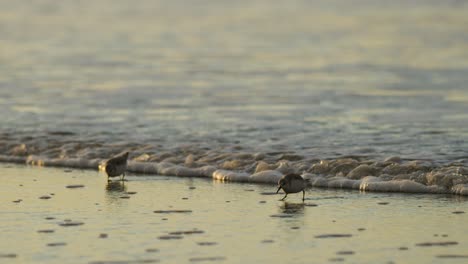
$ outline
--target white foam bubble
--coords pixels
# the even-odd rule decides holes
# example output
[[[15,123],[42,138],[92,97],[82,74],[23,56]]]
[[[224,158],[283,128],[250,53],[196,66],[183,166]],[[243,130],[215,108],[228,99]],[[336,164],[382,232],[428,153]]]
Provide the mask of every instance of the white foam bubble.
[[[241,172],[237,172],[225,170],[217,170],[213,172],[213,179],[224,181],[246,182],[248,182],[250,177],[250,174]]]
[[[459,184],[452,187],[452,192],[455,194],[468,196],[468,184]]]
[[[360,186],[360,190],[367,191],[390,192],[418,193],[442,193],[446,191],[444,189],[437,186],[426,186],[422,184],[409,180],[395,180],[385,181],[381,179],[374,177],[367,177],[362,180],[362,182]],[[369,180],[366,178],[373,178]]]
[[[160,150],[151,145],[114,144],[110,145],[102,145],[89,143],[66,143],[61,146],[57,143],[49,149],[38,141],[37,145],[31,144],[12,144],[7,147],[9,155],[0,155],[0,161],[42,166],[72,167],[77,168],[104,170],[104,164],[108,158],[125,151],[130,151],[127,171],[136,173],[185,177],[205,177],[225,181],[277,184],[278,180],[284,175],[290,173],[303,173],[303,177],[308,179],[312,187],[351,189],[366,191],[389,192],[426,193],[448,193],[462,195],[468,195],[468,170],[462,161],[442,165],[428,160],[416,160],[406,161],[398,157],[388,158],[382,161],[356,157],[321,160],[314,157],[306,157],[292,153],[273,152],[265,153],[238,151],[235,146],[217,149],[201,148],[195,145],[187,145]],[[27,154],[34,152],[40,154]]]
[[[262,171],[254,174],[249,177],[249,181],[251,182],[260,183],[269,183],[276,184],[283,175],[281,172],[274,170],[265,170],[267,171]]]

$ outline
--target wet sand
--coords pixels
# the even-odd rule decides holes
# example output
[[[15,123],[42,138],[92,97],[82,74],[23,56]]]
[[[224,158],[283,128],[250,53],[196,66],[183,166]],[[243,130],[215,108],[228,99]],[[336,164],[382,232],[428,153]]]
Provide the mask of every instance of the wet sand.
[[[0,164],[2,202],[0,206],[1,217],[0,263],[229,263],[446,263],[463,263],[467,262],[468,231],[465,227],[468,219],[467,197],[446,195],[369,193],[356,191],[307,189],[305,204],[301,202],[302,194],[290,194],[285,202],[278,201],[283,195],[274,195],[275,186],[249,183],[228,183],[210,179],[173,177],[150,175],[128,175],[128,181],[107,183],[105,175],[97,171],[35,167],[12,164]]]

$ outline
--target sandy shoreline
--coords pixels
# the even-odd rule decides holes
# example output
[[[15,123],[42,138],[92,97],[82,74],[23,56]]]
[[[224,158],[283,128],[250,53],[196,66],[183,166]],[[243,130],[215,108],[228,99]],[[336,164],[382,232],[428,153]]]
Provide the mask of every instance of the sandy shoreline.
[[[466,221],[466,200],[464,196],[357,192],[340,190],[308,189],[304,203],[301,195],[289,195],[285,202],[279,201],[281,194],[273,194],[276,188],[270,185],[248,183],[232,184],[207,178],[174,177],[147,175],[127,175],[128,181],[123,183],[118,181],[108,183],[104,173],[90,170],[36,167],[0,163],[0,176],[3,201],[0,205],[2,216],[0,231],[7,238],[0,241],[0,262],[17,263],[146,263],[158,262],[180,263],[210,260],[225,263],[253,262],[258,263],[284,263],[296,258],[298,263],[310,259],[323,264],[338,259],[361,263],[393,262],[398,263],[429,263],[441,258],[449,258],[456,262],[466,260],[466,231],[461,227]]]

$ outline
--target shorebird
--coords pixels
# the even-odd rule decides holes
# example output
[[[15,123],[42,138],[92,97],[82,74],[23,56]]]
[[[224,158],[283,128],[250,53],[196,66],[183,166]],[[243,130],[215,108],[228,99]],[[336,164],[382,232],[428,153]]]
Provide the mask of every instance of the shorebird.
[[[305,189],[307,185],[308,181],[304,179],[298,174],[291,173],[291,174],[284,175],[278,182],[278,189],[276,193],[278,193],[282,188],[285,193],[285,195],[281,200],[281,201],[285,199],[289,193],[297,193],[302,191],[303,193],[303,202],[305,199]]]
[[[110,181],[109,177],[113,177],[122,176],[121,180],[123,181],[125,176],[125,172],[127,167],[127,160],[129,153],[130,152],[126,152],[120,155],[119,155],[112,158],[107,161],[105,166],[105,170],[108,176],[108,181]]]

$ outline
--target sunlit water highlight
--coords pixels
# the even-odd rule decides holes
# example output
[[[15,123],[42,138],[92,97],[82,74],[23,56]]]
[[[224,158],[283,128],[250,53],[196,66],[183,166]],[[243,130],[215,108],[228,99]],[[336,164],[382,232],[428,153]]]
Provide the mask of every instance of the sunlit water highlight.
[[[386,194],[308,189],[305,203],[301,202],[301,194],[289,195],[286,202],[277,201],[282,195],[261,195],[276,191],[271,185],[228,183],[211,180],[160,176],[156,177],[130,175],[125,183],[116,182],[108,184],[103,174],[90,171],[37,168],[2,164],[0,177],[2,198],[0,205],[1,219],[0,260],[10,263],[88,263],[104,261],[122,261],[126,263],[150,263],[157,261],[161,263],[248,263],[326,263],[340,261],[347,263],[438,263],[447,258],[453,263],[466,263],[468,245],[466,224],[468,214],[466,198],[459,196]],[[187,210],[187,213],[154,213],[160,211]],[[64,223],[83,223],[76,226],[60,226]],[[71,185],[84,185],[84,188],[66,188]],[[429,242],[443,245],[427,246]],[[39,199],[46,194],[51,199]]]

